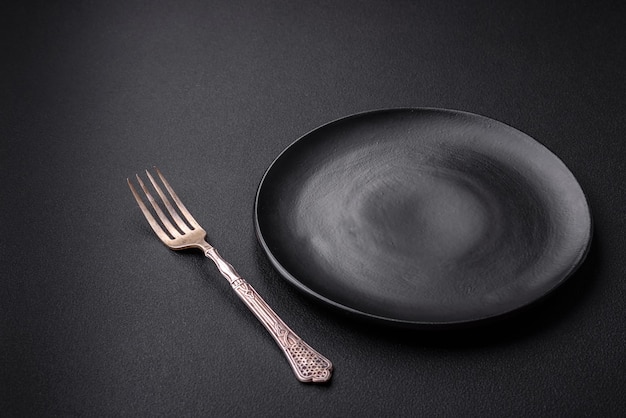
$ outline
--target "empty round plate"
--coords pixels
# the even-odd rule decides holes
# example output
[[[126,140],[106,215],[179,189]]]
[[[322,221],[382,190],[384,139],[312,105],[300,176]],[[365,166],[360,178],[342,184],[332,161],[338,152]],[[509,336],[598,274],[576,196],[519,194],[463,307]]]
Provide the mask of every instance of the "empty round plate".
[[[560,159],[531,137],[502,123],[470,113],[439,109],[391,109],[354,115],[327,124],[308,133],[285,149],[270,166],[259,185],[255,206],[255,225],[258,239],[277,271],[301,290],[336,307],[371,318],[414,326],[443,326],[469,323],[503,315],[536,301],[564,282],[585,258],[591,237],[591,217],[586,198],[576,179]]]

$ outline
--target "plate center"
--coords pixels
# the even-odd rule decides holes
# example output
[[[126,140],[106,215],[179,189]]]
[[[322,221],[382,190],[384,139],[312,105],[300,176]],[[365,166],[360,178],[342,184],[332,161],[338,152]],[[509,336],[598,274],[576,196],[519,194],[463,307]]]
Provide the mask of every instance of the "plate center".
[[[410,258],[422,260],[422,265],[434,259],[439,259],[444,251],[450,259],[461,257],[482,241],[489,230],[488,225],[490,208],[459,173],[447,173],[427,172],[414,175],[414,173],[401,171],[395,174],[395,181],[391,182],[386,177],[384,181],[370,183],[369,189],[364,191],[362,198],[354,212],[354,225],[355,233],[366,235],[369,241],[375,243],[380,251],[396,254],[400,253]]]

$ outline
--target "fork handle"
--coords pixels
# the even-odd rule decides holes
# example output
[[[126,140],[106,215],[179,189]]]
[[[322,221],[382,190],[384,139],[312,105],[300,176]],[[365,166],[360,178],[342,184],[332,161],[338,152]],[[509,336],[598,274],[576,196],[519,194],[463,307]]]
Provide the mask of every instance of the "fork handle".
[[[205,256],[214,261],[222,275],[227,279],[238,296],[261,322],[272,336],[283,352],[292,368],[298,380],[302,382],[312,382],[319,383],[326,382],[331,378],[333,366],[329,360],[312,348],[292,331],[272,309],[267,304],[250,284],[242,278],[228,262],[222,258],[215,248],[205,250]]]

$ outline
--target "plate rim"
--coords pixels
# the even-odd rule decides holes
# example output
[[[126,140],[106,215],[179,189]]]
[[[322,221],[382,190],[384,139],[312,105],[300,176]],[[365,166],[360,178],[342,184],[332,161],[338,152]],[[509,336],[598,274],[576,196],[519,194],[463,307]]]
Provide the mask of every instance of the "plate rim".
[[[486,322],[505,317],[525,309],[540,302],[552,294],[566,282],[580,267],[584,262],[590,250],[593,238],[594,226],[593,218],[588,198],[578,179],[561,158],[543,143],[522,131],[512,126],[493,118],[471,112],[446,108],[428,107],[391,107],[362,111],[333,119],[307,131],[289,144],[275,157],[264,172],[257,186],[254,203],[254,227],[256,237],[270,263],[277,272],[292,285],[307,295],[312,297],[346,313],[381,323],[411,328],[426,329],[446,329]],[[519,132],[542,147],[562,164],[572,176],[579,188],[583,198],[589,221],[587,238],[583,249],[580,253],[576,262],[571,264],[569,268],[558,281],[536,298],[532,298],[521,305],[494,314],[490,314],[475,318],[447,321],[425,321],[401,319],[371,313],[345,305],[327,297],[309,288],[300,281],[281,264],[271,251],[262,233],[259,221],[259,201],[265,181],[273,168],[278,162],[290,149],[313,133],[340,122],[375,114],[399,112],[422,112],[424,111],[455,115],[461,115],[496,123],[506,128]]]

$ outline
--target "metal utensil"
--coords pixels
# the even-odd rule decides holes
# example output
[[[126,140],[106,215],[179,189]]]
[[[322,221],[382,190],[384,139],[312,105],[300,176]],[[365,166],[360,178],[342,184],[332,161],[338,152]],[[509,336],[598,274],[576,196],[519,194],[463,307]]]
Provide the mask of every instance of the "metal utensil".
[[[154,231],[163,243],[171,249],[176,250],[195,248],[202,250],[206,257],[210,258],[216,265],[221,274],[227,279],[238,296],[254,314],[270,333],[285,355],[295,374],[297,379],[303,382],[327,382],[331,377],[333,367],[331,362],[307,344],[291,330],[248,283],[241,277],[228,262],[221,257],[215,248],[206,241],[206,232],[196,221],[182,203],[160,171],[155,169],[158,176],[177,208],[175,208],[152,175],[146,170],[147,176],[170,216],[164,213],[140,177],[136,175],[137,181],[155,212],[161,223],[157,222],[128,178],[127,181],[132,193],[145,217]]]

